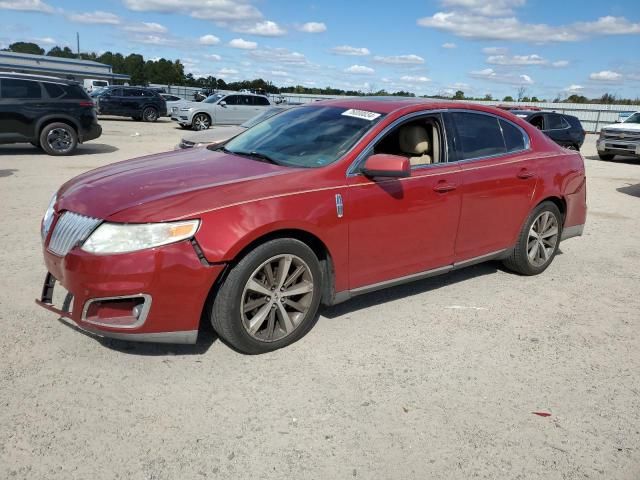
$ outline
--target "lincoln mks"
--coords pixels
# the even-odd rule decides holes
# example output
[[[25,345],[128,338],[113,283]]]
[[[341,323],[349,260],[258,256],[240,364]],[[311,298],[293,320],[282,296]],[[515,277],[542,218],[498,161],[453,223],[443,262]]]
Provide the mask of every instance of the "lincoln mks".
[[[322,101],[282,112],[214,148],[169,152],[117,163],[84,173],[63,185],[53,197],[42,221],[43,252],[47,271],[39,304],[96,335],[141,341],[195,343],[202,322],[210,322],[221,339],[243,353],[262,353],[296,342],[312,328],[321,305],[331,305],[371,291],[440,274],[481,262],[500,259],[507,268],[522,275],[540,274],[551,264],[562,240],[581,235],[586,219],[586,180],[582,155],[560,147],[533,126],[509,112],[486,106],[420,99],[366,98]]]

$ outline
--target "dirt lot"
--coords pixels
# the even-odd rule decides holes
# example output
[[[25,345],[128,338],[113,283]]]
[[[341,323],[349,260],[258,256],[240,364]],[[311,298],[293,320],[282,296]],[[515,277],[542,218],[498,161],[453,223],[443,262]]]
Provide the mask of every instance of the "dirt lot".
[[[51,158],[27,146],[0,146],[0,325],[0,479],[154,479],[241,478],[490,479],[639,479],[640,470],[640,161],[597,161],[592,137],[584,149],[589,180],[589,217],[585,236],[562,243],[561,253],[543,275],[533,278],[518,277],[490,264],[364,296],[325,311],[310,334],[292,347],[262,356],[241,356],[210,336],[194,347],[160,346],[97,340],[71,329],[32,302],[40,292],[45,273],[40,251],[39,222],[51,195],[63,181],[93,167],[174,147],[182,132],[167,120],[154,125],[103,119],[104,135],[69,158]],[[537,410],[552,413],[547,418],[531,414]]]

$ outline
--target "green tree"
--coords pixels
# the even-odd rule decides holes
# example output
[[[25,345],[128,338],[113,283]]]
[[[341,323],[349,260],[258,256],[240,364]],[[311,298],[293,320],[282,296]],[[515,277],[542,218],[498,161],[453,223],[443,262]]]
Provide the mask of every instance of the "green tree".
[[[456,91],[453,97],[454,100],[463,100],[465,97],[464,92],[461,90],[457,90],[459,91]]]
[[[531,98],[531,102],[539,102],[542,100],[539,100],[536,96],[532,96]]]
[[[513,102],[514,100],[512,96],[508,95],[503,98],[503,101],[508,102]]]
[[[55,46],[48,51],[46,55],[48,56],[64,58],[77,58],[76,54],[68,47],[60,48],[59,46]]]
[[[19,53],[42,55],[45,53],[45,50],[35,43],[29,42],[16,42],[9,45],[9,47],[4,51],[9,51]]]

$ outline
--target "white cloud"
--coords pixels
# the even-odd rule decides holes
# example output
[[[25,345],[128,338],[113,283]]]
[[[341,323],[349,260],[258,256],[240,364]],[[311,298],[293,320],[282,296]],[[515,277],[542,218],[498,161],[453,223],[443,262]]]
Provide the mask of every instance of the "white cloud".
[[[508,49],[505,47],[486,47],[482,49],[482,53],[489,55],[503,55],[508,53]]]
[[[260,22],[258,22],[252,25],[239,25],[231,29],[236,32],[254,35],[270,37],[283,36],[288,32],[275,22],[268,20]]]
[[[406,75],[399,78],[403,81],[411,83],[425,83],[431,81],[431,79],[425,76],[412,76]]]
[[[205,57],[205,58],[212,61],[219,61],[223,58],[220,55],[216,54],[208,54],[203,56]]]
[[[352,65],[344,70],[345,72],[355,74],[364,74],[369,75],[375,73],[374,69],[366,66],[358,65]]]
[[[365,56],[370,55],[370,51],[366,48],[362,47],[354,47],[347,45],[344,45],[335,47],[330,51],[335,54],[339,55],[352,56]]]
[[[21,11],[29,11],[45,13],[54,13],[54,8],[40,0],[0,0],[0,9],[16,10]]]
[[[471,9],[459,11],[438,12],[429,17],[418,18],[417,24],[424,27],[431,28],[451,33],[460,37],[478,39],[519,41],[537,43],[578,41],[592,35],[607,35],[640,34],[640,23],[633,23],[622,17],[602,17],[592,22],[578,22],[566,25],[555,25],[523,23],[514,16],[490,16]]]
[[[523,6],[527,0],[494,0],[490,1],[484,0],[442,0],[443,7],[447,8],[462,9],[471,11],[474,13],[487,16],[502,16],[512,14],[515,8]]]
[[[389,64],[424,64],[424,59],[418,55],[412,54],[407,55],[387,56],[375,56],[372,60],[378,63]]]
[[[243,40],[245,39],[239,38],[235,38],[237,39],[232,39],[227,45],[233,48],[250,50],[255,49],[257,48],[257,44],[256,42],[248,41]]]
[[[470,72],[470,76],[474,78],[482,79],[500,83],[515,85],[530,85],[534,83],[530,76],[524,74],[516,75],[505,73],[498,73],[491,68],[487,68],[482,70]]]
[[[568,66],[570,62],[566,60],[560,60],[552,62],[551,66],[558,68],[563,68]]]
[[[497,55],[489,56],[486,60],[487,64],[502,65],[544,65],[548,63],[548,61],[540,56],[536,54],[530,55],[516,55],[512,56],[504,55]]]
[[[573,84],[563,89],[567,92],[576,93],[584,89],[584,87],[580,85],[574,84]]]
[[[52,46],[57,44],[58,43],[54,38],[50,37],[41,37],[37,38],[34,38],[35,43],[40,44],[50,45]]]
[[[124,26],[123,29],[130,32],[146,34],[160,34],[167,33],[168,29],[164,26],[158,23],[150,22],[143,22],[139,23],[134,23]]]
[[[308,22],[299,26],[298,29],[299,31],[307,33],[321,33],[327,30],[325,23],[321,22]]]
[[[447,43],[442,44],[442,48],[449,49],[453,49],[457,48],[457,45],[454,43],[447,42]]]
[[[208,0],[204,1],[200,0],[123,0],[124,5],[131,10],[136,11],[154,11],[164,13],[189,15],[196,18],[221,22],[232,22],[258,20],[262,18],[261,12],[246,0]]]
[[[130,41],[143,44],[150,45],[161,46],[174,47],[178,47],[182,45],[182,42],[176,38],[165,35],[153,34],[135,34],[130,37]]]
[[[220,39],[216,36],[211,34],[207,34],[202,36],[199,38],[199,43],[203,45],[216,45],[220,43]]]
[[[258,50],[254,50],[250,52],[250,56],[254,59],[264,62],[274,63],[278,65],[304,65],[308,64],[308,61],[304,55],[298,52],[292,52],[284,48],[265,48]]]
[[[274,70],[270,72],[272,76],[277,76],[286,77],[290,75],[286,72],[281,70]]]
[[[93,11],[95,12],[90,12],[70,14],[68,17],[69,20],[73,22],[88,24],[100,24],[117,25],[121,23],[121,19],[115,14],[109,12],[101,11]]]
[[[611,82],[613,83],[621,81],[623,77],[622,74],[612,71],[605,70],[603,71],[592,73],[588,76],[591,80],[603,82]]]
[[[226,75],[231,75],[240,73],[237,70],[229,68],[222,68],[219,72],[219,74]]]

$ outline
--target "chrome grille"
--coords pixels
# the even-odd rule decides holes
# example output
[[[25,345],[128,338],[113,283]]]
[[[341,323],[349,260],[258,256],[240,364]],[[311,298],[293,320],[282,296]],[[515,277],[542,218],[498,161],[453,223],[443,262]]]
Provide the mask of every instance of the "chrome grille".
[[[636,141],[640,141],[640,131],[632,131],[610,130],[604,130],[603,135],[605,139],[610,140]]]
[[[100,219],[85,216],[70,212],[65,212],[58,220],[55,226],[48,246],[48,250],[57,255],[64,256],[79,243],[84,241],[95,228],[101,223]]]

